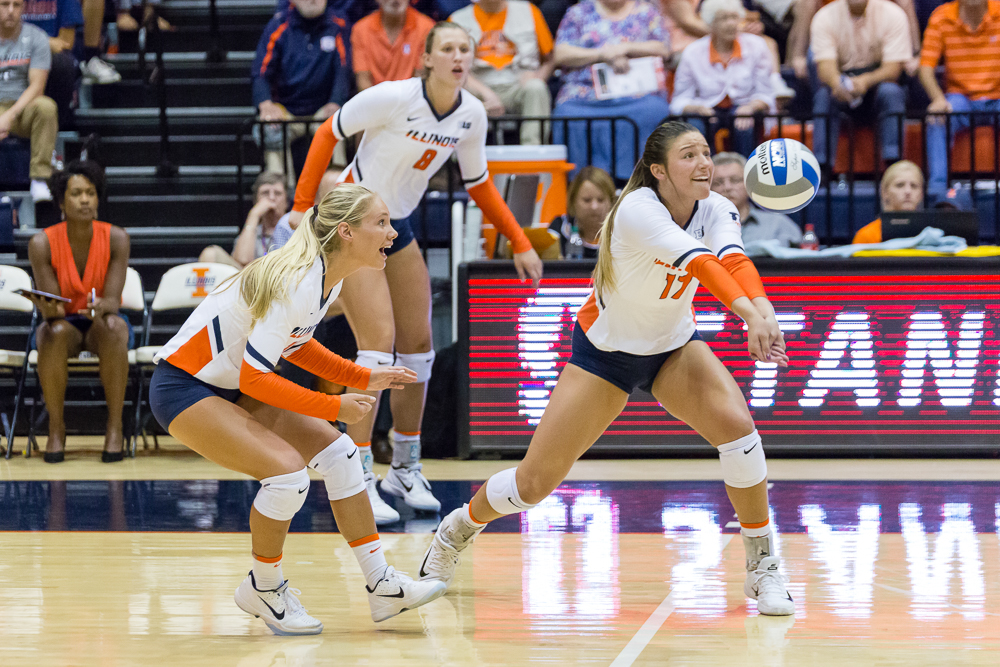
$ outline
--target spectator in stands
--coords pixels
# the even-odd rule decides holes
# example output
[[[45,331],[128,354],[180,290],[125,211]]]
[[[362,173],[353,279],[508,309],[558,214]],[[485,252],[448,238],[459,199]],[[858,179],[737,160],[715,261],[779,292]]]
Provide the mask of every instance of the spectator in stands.
[[[920,167],[908,160],[900,160],[889,167],[884,174],[880,186],[881,211],[885,212],[890,211],[915,211],[923,208],[923,199],[924,177]],[[882,242],[881,217],[857,230],[852,243],[878,243]]]
[[[119,32],[137,32],[140,27],[140,17],[143,23],[152,18],[160,5],[159,0],[116,0],[117,11],[116,24]],[[163,16],[157,16],[157,23],[160,31],[169,31],[175,29]]]
[[[71,299],[71,304],[37,297],[32,298],[45,321],[37,328],[38,373],[49,417],[49,433],[45,456],[46,462],[60,462],[64,459],[65,431],[63,409],[67,380],[67,360],[85,350],[97,355],[108,411],[102,460],[106,462],[121,461],[123,454],[122,410],[129,369],[127,352],[133,339],[131,327],[118,313],[129,259],[129,237],[123,229],[96,220],[99,202],[103,194],[104,178],[101,168],[94,162],[70,162],[64,170],[52,175],[52,191],[63,212],[64,221],[33,235],[28,248],[35,284],[39,290]]]
[[[199,261],[221,263],[230,265],[240,269],[254,260],[265,255],[268,251],[276,228],[280,220],[285,217],[288,210],[288,195],[285,184],[285,178],[282,174],[264,171],[258,176],[253,185],[254,204],[247,216],[243,229],[236,239],[231,255],[218,245],[206,247],[199,256]]]
[[[75,93],[80,76],[80,71],[73,53],[76,28],[84,23],[79,0],[26,0],[22,20],[41,29],[48,35],[52,59],[44,94],[55,101],[59,111],[59,126],[65,128],[71,124]]]
[[[786,63],[791,66],[798,79],[808,79],[810,75],[807,52],[810,46],[812,20],[819,9],[829,4],[832,0],[792,0],[793,23],[787,39],[786,54]],[[892,0],[905,13],[912,50],[911,57],[906,60],[905,71],[912,76],[916,73],[919,60],[914,54],[918,54],[921,48],[920,29],[914,0]],[[772,0],[779,3],[783,0]]]
[[[46,181],[52,173],[51,161],[58,130],[58,113],[55,101],[43,95],[51,62],[51,52],[47,35],[36,26],[22,22],[24,0],[0,0],[0,141],[11,134],[31,139],[31,158],[29,172],[31,181],[30,190],[34,202],[52,201],[52,196]]]
[[[554,70],[553,47],[552,36],[539,9],[528,0],[480,0],[450,15],[449,20],[463,27],[476,42],[475,59],[466,87],[483,101],[488,113],[494,115],[550,116],[551,98],[547,82]],[[542,144],[542,122],[522,122],[520,129],[520,143],[525,146]]]
[[[747,160],[740,154],[733,152],[722,152],[712,157],[715,166],[711,189],[729,199],[736,207],[740,215],[742,238],[745,245],[756,241],[778,240],[785,246],[797,247],[801,243],[802,233],[797,224],[786,215],[761,209],[751,204],[744,180],[744,168]]]
[[[734,149],[747,157],[755,148],[755,113],[776,112],[776,103],[772,86],[772,59],[765,41],[757,35],[738,32],[739,25],[746,13],[740,0],[704,0],[700,15],[710,27],[710,34],[685,47],[675,75],[673,98],[669,108],[674,115],[695,116],[688,119],[707,136],[711,146],[717,129],[732,128]]]
[[[939,197],[948,187],[948,134],[953,142],[955,135],[975,122],[993,124],[993,115],[973,116],[964,112],[1000,112],[1000,0],[955,0],[934,9],[925,32],[919,74],[920,80],[931,100],[927,113],[960,112],[950,119],[950,128],[946,131],[943,117],[928,118],[927,147],[929,170],[928,194]],[[941,90],[934,71],[943,56],[945,64],[945,85],[947,95]]]
[[[905,12],[889,0],[836,0],[815,13],[811,26],[811,46],[816,62],[820,84],[814,95],[814,126],[813,151],[820,165],[828,169],[835,159],[839,136],[840,112],[847,112],[859,123],[873,125],[884,116],[880,126],[882,160],[894,161],[900,158],[900,118],[905,112],[905,92],[898,82],[905,62],[911,58],[912,50]]]
[[[379,9],[356,23],[351,30],[351,53],[357,88],[360,91],[382,82],[408,79],[422,73],[422,55],[427,34],[434,25],[434,21],[408,5],[407,0],[378,0]]]
[[[348,62],[346,21],[327,6],[327,0],[298,0],[284,13],[277,14],[264,29],[251,70],[253,102],[262,121],[278,121],[301,117],[311,117],[319,122],[329,118],[349,98],[351,73]],[[265,131],[265,146],[267,170],[285,174],[289,178],[294,177],[290,154],[282,155],[284,144],[280,126],[272,126],[276,131]],[[303,123],[287,127],[289,143],[311,133],[316,127],[309,128]]]
[[[599,167],[587,166],[580,170],[570,185],[568,192],[568,214],[554,218],[548,229],[559,236],[560,249],[562,258],[597,258],[599,247],[598,233],[604,220],[610,212],[615,200],[615,185],[610,175]],[[574,236],[578,237],[580,248],[574,248]]]
[[[553,117],[592,117],[625,116],[634,120],[639,129],[638,145],[642,146],[654,129],[670,112],[664,91],[629,97],[598,100],[591,67],[596,63],[607,63],[617,72],[628,72],[630,59],[649,56],[668,59],[670,51],[665,23],[658,10],[644,0],[583,0],[567,10],[557,34],[555,52],[555,66],[563,70],[563,84],[557,96]],[[564,140],[563,123],[553,124],[554,142],[568,144],[569,161],[581,166],[587,165],[587,143],[592,145],[592,164],[605,168],[617,177],[627,179],[640,156],[635,154],[635,138],[630,125],[615,123],[616,154],[612,168],[610,123],[594,123],[589,138],[585,122],[568,123],[568,137]]]
[[[81,0],[83,15],[83,38],[81,70],[84,80],[93,84],[110,84],[119,82],[122,78],[113,65],[101,59],[101,41],[104,22],[105,0]]]

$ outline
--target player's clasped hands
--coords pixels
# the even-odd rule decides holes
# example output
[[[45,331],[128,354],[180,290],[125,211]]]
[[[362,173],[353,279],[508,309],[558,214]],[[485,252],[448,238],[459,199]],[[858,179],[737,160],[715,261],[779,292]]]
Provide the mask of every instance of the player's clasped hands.
[[[340,409],[337,416],[337,420],[347,424],[353,424],[363,419],[374,406],[376,398],[364,394],[346,393],[341,396]]]
[[[747,331],[748,347],[751,358],[755,361],[766,363],[775,363],[780,366],[784,367],[788,365],[788,357],[786,351],[784,337],[774,316],[757,316],[747,322]]]
[[[373,369],[370,376],[367,390],[403,389],[405,384],[413,383],[417,381],[417,376],[416,372],[408,368],[400,366],[390,366],[392,367],[377,368]]]

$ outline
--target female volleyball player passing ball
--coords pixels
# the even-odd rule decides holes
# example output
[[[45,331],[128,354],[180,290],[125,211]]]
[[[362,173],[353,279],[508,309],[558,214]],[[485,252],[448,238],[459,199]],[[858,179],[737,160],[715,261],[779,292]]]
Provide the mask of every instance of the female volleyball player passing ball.
[[[363,268],[382,270],[386,251],[396,237],[384,203],[366,188],[355,185],[335,189],[305,215],[291,240],[281,249],[256,260],[206,298],[158,354],[150,389],[150,403],[157,420],[185,445],[226,468],[252,476],[261,482],[250,513],[253,554],[253,568],[234,595],[240,609],[263,619],[275,634],[317,634],[323,624],[307,614],[281,573],[282,548],[291,519],[304,504],[310,484],[306,466],[322,475],[338,528],[354,550],[365,576],[373,620],[380,621],[432,600],[446,590],[440,582],[415,582],[386,564],[364,483],[359,451],[349,436],[340,434],[328,421],[357,422],[371,410],[374,398],[359,394],[331,396],[301,388],[273,372],[281,358],[335,383],[360,389],[399,388],[416,380],[414,372],[402,367],[367,369],[336,356],[311,338],[346,277]]]
[[[438,23],[430,32],[425,43],[424,65],[427,77],[381,83],[357,94],[320,127],[313,140],[297,189],[290,223],[294,228],[297,213],[309,209],[337,142],[358,133],[364,133],[355,158],[339,177],[342,183],[360,183],[383,197],[399,236],[389,251],[384,274],[363,273],[346,279],[339,299],[358,342],[357,364],[373,369],[396,362],[417,372],[417,382],[392,393],[393,430],[390,434],[394,449],[392,467],[381,488],[417,510],[440,511],[440,505],[421,472],[419,439],[426,389],[434,358],[430,323],[431,293],[428,273],[408,220],[426,191],[430,179],[455,153],[467,192],[484,213],[513,244],[515,266],[521,278],[529,277],[537,283],[542,273],[542,263],[500,195],[488,174],[485,147],[488,118],[481,101],[461,89],[471,69],[473,51],[469,34],[453,23]],[[371,470],[370,443],[375,410],[347,430],[362,448],[370,496],[378,523],[397,521],[400,515],[379,498]]]
[[[764,452],[743,395],[729,372],[697,334],[691,301],[700,283],[746,322],[750,356],[755,360],[787,365],[783,338],[756,269],[743,253],[738,212],[732,203],[710,190],[713,166],[708,145],[700,132],[688,123],[668,122],[653,131],[624,191],[602,227],[598,263],[594,273],[594,290],[577,314],[572,341],[572,355],[558,381],[522,464],[492,476],[469,503],[449,514],[439,526],[420,569],[421,580],[451,581],[461,553],[490,520],[531,509],[564,480],[574,462],[593,444],[625,407],[629,394],[638,387],[651,392],[668,412],[685,422],[718,449],[727,492],[739,518],[746,554],[745,594],[756,600],[760,614],[791,615],[795,609],[772,549]]]

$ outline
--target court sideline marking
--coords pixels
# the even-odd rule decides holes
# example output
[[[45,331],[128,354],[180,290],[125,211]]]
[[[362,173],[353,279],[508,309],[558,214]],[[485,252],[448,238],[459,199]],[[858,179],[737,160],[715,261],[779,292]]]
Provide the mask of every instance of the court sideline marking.
[[[612,663],[610,667],[630,667],[659,630],[675,608],[673,591],[671,591],[650,616]],[[730,533],[723,542],[720,548],[720,553],[724,551],[733,539],[734,535]]]

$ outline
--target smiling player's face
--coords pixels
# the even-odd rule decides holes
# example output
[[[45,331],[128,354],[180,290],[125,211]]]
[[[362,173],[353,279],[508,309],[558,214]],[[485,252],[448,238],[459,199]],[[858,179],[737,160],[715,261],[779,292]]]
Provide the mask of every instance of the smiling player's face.
[[[384,269],[386,260],[386,248],[390,247],[398,234],[392,227],[388,210],[385,204],[379,197],[369,211],[364,217],[360,225],[351,229],[352,234],[351,253],[361,261],[367,268]]]
[[[472,49],[469,37],[461,28],[446,28],[438,30],[435,34],[431,52],[424,54],[424,67],[429,73],[429,78],[436,79],[449,86],[463,86],[470,72],[473,56]]]
[[[698,132],[690,132],[677,138],[666,152],[666,168],[669,178],[661,179],[661,184],[673,188],[679,195],[697,200],[706,199],[710,194],[714,168],[709,147],[704,136]]]

